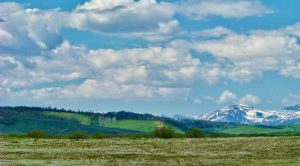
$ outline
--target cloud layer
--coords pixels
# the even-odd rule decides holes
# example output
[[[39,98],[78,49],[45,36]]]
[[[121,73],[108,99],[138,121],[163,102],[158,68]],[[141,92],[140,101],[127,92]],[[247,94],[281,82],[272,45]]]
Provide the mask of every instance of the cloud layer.
[[[91,99],[164,100],[183,99],[189,96],[195,85],[206,84],[214,84],[229,81],[241,83],[248,83],[263,76],[265,71],[275,71],[285,77],[300,78],[300,47],[299,43],[300,33],[300,23],[272,30],[255,30],[242,33],[238,33],[220,25],[210,29],[198,31],[189,31],[182,29],[180,16],[190,21],[202,21],[207,18],[216,17],[224,19],[241,19],[249,17],[255,17],[274,12],[257,0],[252,1],[220,0],[205,0],[201,1],[189,0],[184,0],[173,3],[153,0],[143,0],[139,1],[131,0],[92,0],[76,7],[71,11],[64,11],[60,9],[43,10],[30,8],[26,8],[18,3],[0,3],[0,96],[13,99],[43,100],[50,99]],[[75,45],[64,39],[61,31],[65,29],[75,29],[81,31],[87,31],[98,35],[119,36],[130,39],[141,39],[147,41],[147,46],[142,48],[108,49],[90,49],[82,45]],[[239,98],[234,92],[224,91],[215,101],[219,104],[237,102],[245,104],[258,104],[261,100],[251,93]],[[207,54],[214,60],[208,61],[193,55],[194,50],[198,55]],[[203,103],[202,99],[194,99],[192,103],[199,104]]]

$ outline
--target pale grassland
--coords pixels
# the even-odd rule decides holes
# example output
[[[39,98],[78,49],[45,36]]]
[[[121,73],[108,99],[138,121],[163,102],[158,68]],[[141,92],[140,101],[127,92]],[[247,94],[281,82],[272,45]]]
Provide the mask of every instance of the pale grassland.
[[[0,138],[0,165],[157,165],[244,165],[300,165],[300,137],[253,137],[251,138],[214,138],[192,139],[133,139],[106,139],[94,140],[90,139],[75,141],[77,140],[59,139],[37,139],[39,140],[20,138]]]

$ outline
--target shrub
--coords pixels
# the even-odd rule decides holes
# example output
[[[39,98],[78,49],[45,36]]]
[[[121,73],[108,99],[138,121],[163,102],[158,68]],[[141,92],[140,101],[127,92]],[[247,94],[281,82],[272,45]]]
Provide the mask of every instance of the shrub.
[[[5,135],[8,137],[20,137],[20,135],[14,133],[10,133],[10,134]]]
[[[195,128],[193,128],[189,130],[185,133],[185,137],[190,138],[198,138],[206,136],[205,135],[205,134],[201,129]]]
[[[43,131],[38,130],[34,130],[27,134],[27,137],[32,138],[52,138],[52,135],[49,134]]]
[[[91,137],[91,138],[96,139],[101,139],[108,138],[112,138],[113,136],[113,135],[99,134],[93,134]]]
[[[76,140],[80,139],[84,139],[88,137],[87,136],[84,132],[80,131],[76,131],[74,132],[71,134],[70,134],[69,138],[72,139],[78,139]]]
[[[153,136],[156,138],[174,138],[176,135],[173,129],[172,128],[163,126],[164,127],[159,127],[154,130],[153,132]]]

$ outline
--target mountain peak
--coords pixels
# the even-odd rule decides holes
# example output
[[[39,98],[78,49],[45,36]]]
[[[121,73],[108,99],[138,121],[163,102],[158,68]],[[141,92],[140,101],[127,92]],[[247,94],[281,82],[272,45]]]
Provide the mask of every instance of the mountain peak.
[[[295,124],[299,124],[300,122],[300,104],[298,105],[293,106],[284,108],[285,111],[271,110],[265,111],[249,106],[241,104],[237,104],[239,105],[231,105],[217,110],[211,113],[206,114],[200,117],[199,118],[199,119],[208,121],[221,122],[229,122],[243,124],[251,124],[268,125],[272,125]]]
[[[225,109],[238,109],[242,110],[247,109],[248,110],[249,109],[253,109],[253,107],[247,105],[241,104],[234,104],[236,105],[232,105],[222,108]]]
[[[262,114],[260,110],[254,108],[246,105],[240,104],[236,104],[238,105],[233,105],[229,106],[219,109],[214,112],[207,114],[206,114],[198,119],[200,119],[203,120],[221,122],[229,122],[236,123],[251,124],[254,117],[255,118],[257,119],[254,121],[260,121],[259,118],[261,118]]]
[[[300,111],[300,104],[297,104],[297,105],[286,107],[285,106],[284,110],[291,111]]]

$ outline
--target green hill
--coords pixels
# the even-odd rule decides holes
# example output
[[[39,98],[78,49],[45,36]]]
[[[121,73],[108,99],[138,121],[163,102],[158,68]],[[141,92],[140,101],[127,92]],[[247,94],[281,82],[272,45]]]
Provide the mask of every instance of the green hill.
[[[178,132],[182,132],[181,130],[174,126],[163,121],[163,118],[158,117],[148,114],[138,114],[124,111],[118,112],[112,112],[103,114],[99,113],[79,112],[75,112],[68,110],[61,110],[53,108],[24,107],[23,107],[0,107],[0,134],[7,134],[11,133],[20,134],[27,133],[33,130],[41,130],[53,134],[67,134],[79,130],[83,131],[89,134],[95,133],[102,134],[127,134],[150,133],[157,127],[162,126],[169,126]]]
[[[106,127],[117,128],[133,130],[145,132],[152,132],[155,128],[164,126],[168,126],[174,129],[176,132],[181,133],[182,131],[173,126],[162,121],[156,120],[120,120],[113,123],[109,124],[104,127]]]
[[[98,125],[86,124],[82,123],[79,119],[73,118],[65,118],[66,113],[62,112],[55,112],[55,116],[50,112],[33,109],[23,108],[0,108],[0,133],[5,134],[13,133],[18,134],[28,133],[33,130],[41,130],[53,134],[65,134],[73,132],[77,130],[83,131],[89,134],[94,133],[113,134],[136,133],[140,133],[142,132],[131,130],[121,129],[115,128],[111,128],[103,127]],[[78,117],[85,116],[79,113]],[[77,115],[75,112],[74,115]]]
[[[230,128],[220,131],[220,132],[228,134],[287,134],[300,133],[300,125],[295,125],[277,126],[257,126],[255,125],[251,126],[244,125],[246,126],[240,126],[232,128]]]
[[[244,125],[229,123],[204,121],[191,119],[180,119],[176,120],[165,117],[160,117],[149,114],[141,114],[123,111],[117,112],[100,113],[82,112],[77,112],[70,110],[51,108],[29,107],[0,107],[0,134],[7,134],[11,133],[18,134],[22,134],[30,132],[33,130],[41,130],[53,134],[67,134],[79,130],[89,134],[95,133],[100,134],[130,134],[151,133],[156,127],[165,126],[173,128],[178,134],[192,128],[199,128],[209,133],[241,134],[284,134],[286,133],[291,134],[300,133],[300,125],[276,126],[276,127]]]

